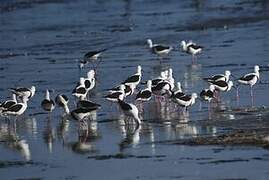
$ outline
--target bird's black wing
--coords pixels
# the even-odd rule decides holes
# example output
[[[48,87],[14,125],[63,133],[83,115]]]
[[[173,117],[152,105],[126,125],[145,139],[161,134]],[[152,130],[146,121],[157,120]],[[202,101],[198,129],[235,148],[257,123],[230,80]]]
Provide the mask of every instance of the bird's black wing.
[[[186,95],[182,92],[179,92],[175,94],[174,95],[175,98],[179,98],[183,96],[184,96]]]
[[[191,97],[190,95],[185,95],[178,98],[179,99],[185,101],[190,101]]]
[[[123,84],[128,83],[132,83],[140,81],[139,80],[139,75],[135,75],[128,77],[123,83]]]
[[[152,85],[155,86],[159,83],[163,81],[163,79],[155,79],[153,80],[152,81]]]
[[[5,102],[2,104],[0,106],[1,107],[5,109],[10,107],[16,104],[16,102],[12,101],[9,101]]]
[[[245,81],[249,81],[253,79],[256,75],[252,74],[248,75],[247,75],[240,78],[240,80]]]
[[[91,84],[90,80],[86,79],[84,82],[85,87],[88,88],[92,85]]]
[[[87,52],[84,56],[84,60],[85,60],[89,59],[95,55],[105,51],[108,49],[101,49],[103,50],[91,51]]]
[[[12,106],[7,109],[6,111],[15,112],[17,112],[22,108],[22,104],[16,104]]]
[[[209,90],[205,91],[207,90],[202,90],[200,94],[200,97],[205,97],[205,96],[209,97],[213,97],[214,95],[215,94],[211,91]]]
[[[123,92],[114,92],[114,93],[106,95],[105,98],[111,98],[115,99],[119,97],[122,93]]]
[[[78,87],[80,88],[75,88],[72,93],[75,94],[73,93],[81,94],[85,94],[86,92],[86,88],[84,87]]]
[[[220,87],[226,87],[227,86],[227,82],[222,80],[214,82],[211,83]]]
[[[192,44],[188,46],[188,50],[190,48],[197,50],[198,49],[204,48],[203,47],[198,45]]]
[[[158,91],[162,90],[165,85],[170,84],[166,82],[161,82],[159,83],[155,86],[152,87],[152,91]]]
[[[152,93],[151,91],[147,90],[143,91],[141,91],[137,94],[136,99],[141,98],[147,98],[151,97]]]
[[[127,111],[131,110],[132,108],[129,104],[121,100],[119,100],[119,104],[122,109],[122,110]]]
[[[167,46],[157,45],[153,47],[155,51],[161,51],[169,49],[171,47]]]
[[[53,100],[49,100],[45,99],[41,102],[41,106],[46,110],[51,110],[52,107],[56,105],[55,104]]]

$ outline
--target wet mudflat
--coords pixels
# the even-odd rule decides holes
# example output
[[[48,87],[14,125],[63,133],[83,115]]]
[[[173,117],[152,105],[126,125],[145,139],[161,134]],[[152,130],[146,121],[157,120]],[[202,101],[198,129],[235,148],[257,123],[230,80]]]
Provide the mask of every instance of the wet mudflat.
[[[212,179],[222,180],[233,179],[268,179],[269,175],[268,165],[269,161],[269,107],[268,85],[269,57],[268,31],[269,25],[269,4],[266,0],[250,1],[245,0],[227,1],[205,1],[193,0],[179,1],[175,0],[167,1],[124,0],[120,1],[85,1],[35,0],[30,1],[4,0],[0,2],[0,96],[2,101],[10,96],[8,88],[19,86],[37,86],[37,92],[24,115],[16,119],[0,118],[0,179]],[[201,79],[212,74],[221,73],[228,69],[237,77],[253,70],[253,66],[257,64],[261,67],[260,80],[254,87],[254,106],[251,106],[249,87],[240,86],[240,101],[236,101],[236,90],[221,94],[221,102],[213,103],[210,113],[206,103],[197,102],[190,110],[188,115],[184,116],[168,102],[158,102],[153,100],[145,105],[145,111],[141,114],[143,122],[139,130],[132,126],[123,126],[124,117],[117,109],[116,105],[111,105],[102,98],[105,89],[112,87],[134,73],[139,63],[143,69],[143,80],[155,77],[162,71],[172,66],[176,81],[181,81],[185,93],[199,92],[208,85]],[[75,99],[70,95],[80,76],[85,76],[91,65],[79,70],[77,61],[88,51],[109,48],[104,54],[97,70],[97,84],[89,98],[103,106],[96,114],[96,120],[88,120],[86,129],[80,130],[78,122],[71,119],[62,118],[63,111],[57,107],[49,117],[39,106],[47,88],[53,91],[52,98],[61,92],[69,96],[73,106]],[[206,47],[199,57],[197,65],[191,65],[191,57],[179,51],[180,41],[191,39]],[[146,38],[151,38],[154,42],[172,45],[176,48],[166,58],[161,59],[150,53],[146,45]],[[133,97],[128,97],[127,102],[134,102]]]

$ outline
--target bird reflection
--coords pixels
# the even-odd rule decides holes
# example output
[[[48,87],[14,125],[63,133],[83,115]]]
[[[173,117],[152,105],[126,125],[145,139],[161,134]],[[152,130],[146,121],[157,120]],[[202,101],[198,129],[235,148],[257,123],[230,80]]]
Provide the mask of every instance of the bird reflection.
[[[138,126],[134,124],[129,124],[121,127],[124,128],[123,139],[120,143],[119,145],[121,153],[125,148],[128,148],[131,144],[134,149],[139,143],[140,141],[140,134],[141,126],[142,125]]]
[[[150,126],[149,127],[149,136],[151,144],[151,148],[152,154],[156,154],[155,138],[155,136],[153,128]]]
[[[47,144],[49,152],[51,153],[52,152],[53,144],[54,141],[56,137],[55,132],[56,131],[52,128],[51,123],[51,122],[50,118],[48,118],[46,126],[44,129],[43,134],[43,138],[45,143]]]
[[[70,123],[69,119],[62,117],[62,119],[61,119],[57,128],[57,134],[59,138],[63,140],[63,144],[65,144],[66,139],[66,135],[67,136],[69,131]]]
[[[192,64],[187,66],[187,70],[184,74],[184,80],[183,84],[185,89],[191,89],[191,87],[195,86],[201,79],[202,75],[201,68],[202,68],[201,64]]]
[[[189,137],[194,138],[199,136],[208,135],[215,136],[217,132],[217,128],[214,126],[204,126],[198,125],[194,123],[190,124],[190,121],[189,116],[183,116],[180,120],[178,124],[176,125],[175,132],[177,138],[183,139],[187,137],[188,139]]]
[[[95,121],[89,121],[86,119],[84,119],[79,121],[78,136],[78,141],[74,143],[71,143],[71,145],[73,152],[81,154],[89,153],[93,153],[97,151],[95,146],[94,141],[99,138],[97,122]]]
[[[20,153],[24,159],[28,161],[31,160],[31,154],[29,145],[25,139],[21,139],[17,133],[16,121],[11,121],[13,122],[8,121],[8,124],[4,123],[1,123],[0,126],[0,141],[3,142],[4,146],[10,149]]]
[[[197,137],[197,136],[199,132],[196,126],[195,125],[183,124],[178,124],[176,127],[176,136],[181,139],[188,137]]]

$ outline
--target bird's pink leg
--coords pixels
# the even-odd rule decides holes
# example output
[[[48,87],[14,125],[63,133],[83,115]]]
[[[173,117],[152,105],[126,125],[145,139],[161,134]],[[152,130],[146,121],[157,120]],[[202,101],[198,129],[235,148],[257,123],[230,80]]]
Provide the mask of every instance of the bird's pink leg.
[[[202,102],[200,100],[199,105],[199,111],[203,110],[202,109]]]
[[[253,90],[252,86],[250,86],[251,90],[251,100],[252,108],[254,105],[254,101]]]
[[[236,96],[237,106],[239,106],[239,85],[236,89]]]
[[[196,56],[192,55],[192,64],[196,64],[195,63],[194,57]]]

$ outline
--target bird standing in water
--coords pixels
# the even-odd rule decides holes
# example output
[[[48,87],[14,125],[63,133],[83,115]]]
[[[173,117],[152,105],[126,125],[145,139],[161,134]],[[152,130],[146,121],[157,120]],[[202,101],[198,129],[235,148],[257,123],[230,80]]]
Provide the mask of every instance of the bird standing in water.
[[[239,84],[248,85],[250,86],[250,94],[252,103],[252,107],[254,103],[253,88],[253,87],[259,79],[260,77],[259,69],[260,71],[260,69],[258,65],[255,65],[254,67],[254,71],[253,73],[249,73],[245,75],[238,79],[238,82]],[[239,88],[237,88],[237,99],[239,99]]]
[[[41,106],[44,110],[49,112],[50,113],[54,110],[55,106],[55,104],[53,100],[51,98],[50,100],[50,95],[49,90],[46,90],[45,97],[45,98],[43,101],[42,99]]]
[[[124,114],[125,115],[129,118],[133,118],[135,121],[137,126],[139,126],[141,123],[141,121],[139,117],[139,112],[137,108],[134,104],[128,103],[125,102],[119,99],[118,98],[118,103],[120,107]],[[127,123],[129,123],[128,121]]]
[[[151,39],[147,39],[147,44],[148,42],[149,47],[152,51],[154,53],[160,56],[163,56],[168,54],[173,48],[174,47],[158,44],[153,44],[152,40]]]
[[[192,55],[192,61],[193,65],[195,62],[195,58],[197,61],[197,54],[200,54],[202,51],[203,47],[198,45],[197,44],[192,42],[193,41],[189,41],[188,43],[185,41],[181,41],[181,46],[183,51],[187,53]]]

